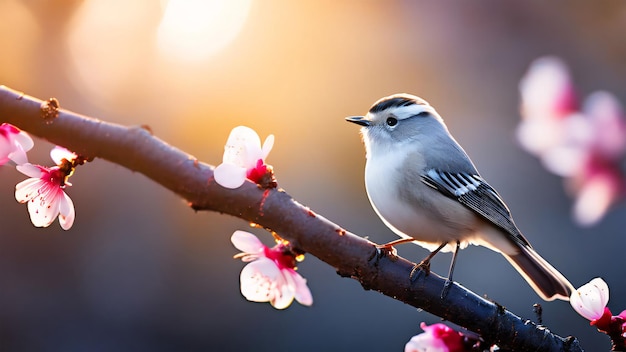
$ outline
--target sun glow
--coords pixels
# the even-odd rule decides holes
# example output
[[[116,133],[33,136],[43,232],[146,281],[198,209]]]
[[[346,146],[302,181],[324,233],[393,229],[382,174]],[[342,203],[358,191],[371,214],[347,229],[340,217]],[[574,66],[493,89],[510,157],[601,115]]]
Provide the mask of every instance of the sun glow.
[[[169,0],[166,5],[163,17],[159,25],[157,39],[158,47],[165,56],[173,59],[185,61],[196,61],[204,59],[212,55],[230,43],[242,29],[250,11],[251,0],[231,0],[227,1],[215,0]]]

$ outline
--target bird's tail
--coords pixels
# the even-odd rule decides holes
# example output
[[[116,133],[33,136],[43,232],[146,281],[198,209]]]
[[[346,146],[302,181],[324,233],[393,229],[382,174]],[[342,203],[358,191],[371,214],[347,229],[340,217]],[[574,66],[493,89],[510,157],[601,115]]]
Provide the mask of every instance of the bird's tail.
[[[571,294],[575,290],[571,283],[558,271],[529,246],[521,245],[517,248],[521,249],[518,254],[510,255],[503,253],[505,257],[517,270],[535,291],[540,296],[547,301],[558,299],[568,301]]]

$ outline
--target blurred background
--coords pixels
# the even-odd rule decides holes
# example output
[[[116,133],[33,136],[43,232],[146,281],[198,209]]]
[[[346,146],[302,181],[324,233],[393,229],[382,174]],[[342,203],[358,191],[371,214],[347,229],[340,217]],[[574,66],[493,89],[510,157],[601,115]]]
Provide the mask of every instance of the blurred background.
[[[533,59],[550,53],[568,62],[581,94],[604,88],[626,102],[626,3],[620,0],[578,0],[506,2],[495,0],[475,2],[441,1],[249,1],[0,0],[0,83],[43,99],[55,96],[65,109],[126,125],[148,124],[157,136],[210,164],[220,164],[226,138],[233,127],[243,124],[255,129],[262,138],[275,133],[276,144],[267,161],[274,166],[280,186],[302,203],[349,230],[381,244],[397,237],[376,217],[366,197],[363,178],[365,158],[357,127],[344,121],[345,116],[364,114],[379,97],[399,92],[418,94],[435,106],[483,174],[506,200],[517,222],[535,248],[578,287],[596,276],[604,277],[612,291],[609,306],[615,314],[626,308],[623,256],[625,211],[623,204],[613,208],[599,224],[583,229],[571,221],[571,203],[560,178],[548,173],[536,158],[519,148],[514,132],[520,118],[518,84]],[[0,351],[261,351],[378,350],[402,351],[409,338],[421,331],[419,322],[435,323],[440,319],[375,292],[363,290],[356,281],[338,277],[333,269],[309,254],[298,270],[307,279],[314,298],[313,307],[292,306],[279,312],[268,304],[247,302],[239,293],[239,273],[244,264],[231,258],[237,251],[228,240],[235,229],[249,229],[270,245],[271,236],[238,219],[213,213],[191,211],[181,199],[141,175],[100,159],[78,169],[67,192],[75,203],[77,219],[67,233],[56,222],[46,229],[32,227],[25,207],[14,200],[14,185],[25,178],[9,165],[0,167]],[[483,248],[471,247],[460,253],[454,279],[478,294],[494,299],[518,315],[534,320],[533,303],[542,303],[544,323],[556,334],[577,336],[588,351],[609,350],[610,342],[573,311],[567,302],[543,302],[501,256]],[[50,144],[38,139],[28,158],[35,163],[50,165]],[[407,245],[398,248],[399,254],[417,262],[428,253],[419,247]],[[445,276],[451,255],[442,253],[433,261],[433,271]]]

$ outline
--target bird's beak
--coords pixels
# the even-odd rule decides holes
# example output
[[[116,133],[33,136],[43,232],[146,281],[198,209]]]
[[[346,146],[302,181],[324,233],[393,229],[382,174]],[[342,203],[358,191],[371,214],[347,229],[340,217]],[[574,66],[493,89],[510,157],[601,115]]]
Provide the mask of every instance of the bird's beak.
[[[350,122],[363,126],[368,127],[371,125],[371,121],[364,118],[366,117],[362,116],[352,116],[350,117],[346,117],[346,121]]]

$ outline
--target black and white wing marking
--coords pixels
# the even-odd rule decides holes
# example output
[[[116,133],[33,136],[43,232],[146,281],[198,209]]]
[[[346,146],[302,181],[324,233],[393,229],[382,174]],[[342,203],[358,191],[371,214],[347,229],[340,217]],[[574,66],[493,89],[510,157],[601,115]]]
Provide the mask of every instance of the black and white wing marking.
[[[434,169],[430,169],[422,177],[422,181],[427,185],[437,190],[446,196],[450,198],[458,201],[492,223],[510,234],[518,241],[525,245],[530,246],[529,242],[522,235],[514,223],[512,217],[508,208],[494,189],[479,176],[463,172],[457,173],[447,172]]]

